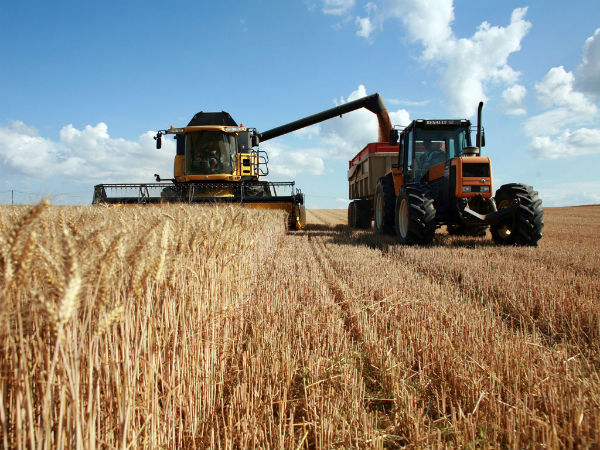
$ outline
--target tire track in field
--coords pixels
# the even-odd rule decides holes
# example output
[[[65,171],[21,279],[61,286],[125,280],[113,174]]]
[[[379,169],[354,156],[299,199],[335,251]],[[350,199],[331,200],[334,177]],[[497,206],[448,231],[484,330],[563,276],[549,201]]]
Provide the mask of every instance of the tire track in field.
[[[322,274],[323,279],[332,295],[333,300],[338,307],[346,332],[350,338],[352,343],[357,349],[360,356],[358,369],[367,393],[371,394],[364,402],[366,408],[379,411],[392,418],[393,414],[394,401],[389,398],[390,396],[381,394],[389,391],[385,380],[370,357],[371,352],[363,337],[358,316],[352,308],[352,301],[345,293],[351,290],[344,280],[345,274],[340,271],[331,253],[333,249],[328,249],[321,236],[316,237],[308,233],[308,242],[316,264]],[[338,233],[332,229],[331,233]]]
[[[595,338],[597,328],[593,322],[583,335],[572,334],[568,326],[558,330],[554,328],[551,320],[546,319],[543,312],[539,312],[533,307],[522,304],[517,297],[512,297],[504,286],[488,282],[475,283],[469,273],[465,273],[460,267],[437,265],[433,266],[426,264],[415,255],[405,255],[405,263],[414,271],[432,282],[445,285],[454,290],[477,309],[493,308],[498,319],[511,329],[529,334],[539,334],[547,348],[552,348],[558,343],[564,343],[582,348],[587,348],[595,358],[599,353]],[[524,258],[524,256],[518,255],[512,258]],[[590,314],[593,314],[593,308],[590,308]],[[568,322],[569,317],[562,319]]]

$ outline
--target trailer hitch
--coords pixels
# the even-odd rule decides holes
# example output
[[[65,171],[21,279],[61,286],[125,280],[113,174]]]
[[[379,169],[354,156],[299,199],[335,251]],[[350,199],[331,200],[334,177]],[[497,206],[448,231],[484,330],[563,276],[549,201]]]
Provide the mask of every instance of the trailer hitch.
[[[514,198],[511,203],[510,207],[505,207],[487,214],[482,214],[478,213],[470,208],[468,204],[464,208],[463,212],[469,214],[483,223],[491,225],[495,225],[503,221],[510,216],[514,217],[520,205],[520,202],[518,198]]]

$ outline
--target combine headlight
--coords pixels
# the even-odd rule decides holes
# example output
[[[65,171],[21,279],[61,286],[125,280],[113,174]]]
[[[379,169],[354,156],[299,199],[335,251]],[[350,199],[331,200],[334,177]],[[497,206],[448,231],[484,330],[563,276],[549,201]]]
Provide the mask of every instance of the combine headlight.
[[[462,186],[462,191],[463,193],[467,193],[471,192],[471,186]]]
[[[490,191],[490,186],[481,186],[480,191],[481,192],[485,193],[489,193]]]

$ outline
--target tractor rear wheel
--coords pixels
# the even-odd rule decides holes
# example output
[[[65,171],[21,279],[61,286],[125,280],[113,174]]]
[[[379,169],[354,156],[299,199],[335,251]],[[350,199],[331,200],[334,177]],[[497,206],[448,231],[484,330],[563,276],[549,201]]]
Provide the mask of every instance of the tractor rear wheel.
[[[505,220],[497,224],[490,227],[493,241],[497,244],[504,245],[537,246],[542,236],[542,229],[544,225],[543,218],[542,200],[538,196],[538,192],[534,191],[532,187],[522,184],[512,183],[501,186],[496,192],[495,199],[498,210],[511,206],[516,199],[519,204],[514,215],[510,216]]]
[[[376,232],[384,234],[394,234],[395,212],[395,196],[393,180],[391,176],[386,176],[381,178],[380,178],[376,186],[376,190],[374,198],[374,215]]]
[[[396,218],[395,223],[396,233],[398,241],[402,244],[411,244],[426,245],[432,242],[435,233],[436,225],[436,213],[434,205],[434,201],[428,188],[426,185],[414,183],[406,185],[401,189],[396,200],[395,214]]]

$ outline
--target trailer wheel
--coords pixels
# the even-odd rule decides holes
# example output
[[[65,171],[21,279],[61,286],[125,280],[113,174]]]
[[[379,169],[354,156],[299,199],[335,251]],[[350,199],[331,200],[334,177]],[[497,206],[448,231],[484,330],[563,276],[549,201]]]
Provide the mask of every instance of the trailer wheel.
[[[543,218],[542,200],[538,196],[538,192],[534,191],[532,187],[522,184],[512,183],[501,186],[496,192],[495,201],[498,209],[510,207],[516,199],[519,203],[515,214],[503,221],[490,227],[493,241],[497,244],[504,245],[537,246],[542,236],[542,229],[544,225]]]
[[[357,200],[355,203],[355,224],[356,228],[362,229],[366,229],[371,228],[372,216],[371,208],[369,200]]]
[[[349,203],[348,208],[348,225],[351,229],[356,227],[356,203],[357,202],[353,201]]]
[[[422,184],[410,184],[403,187],[400,191],[396,201],[395,213],[396,219],[395,221],[397,238],[400,244],[411,244],[426,245],[432,242],[435,233],[436,225],[436,213],[431,194],[427,186]]]
[[[374,199],[374,215],[376,232],[384,234],[394,234],[395,224],[395,196],[393,180],[391,176],[386,176],[381,178],[380,178],[377,184]]]

